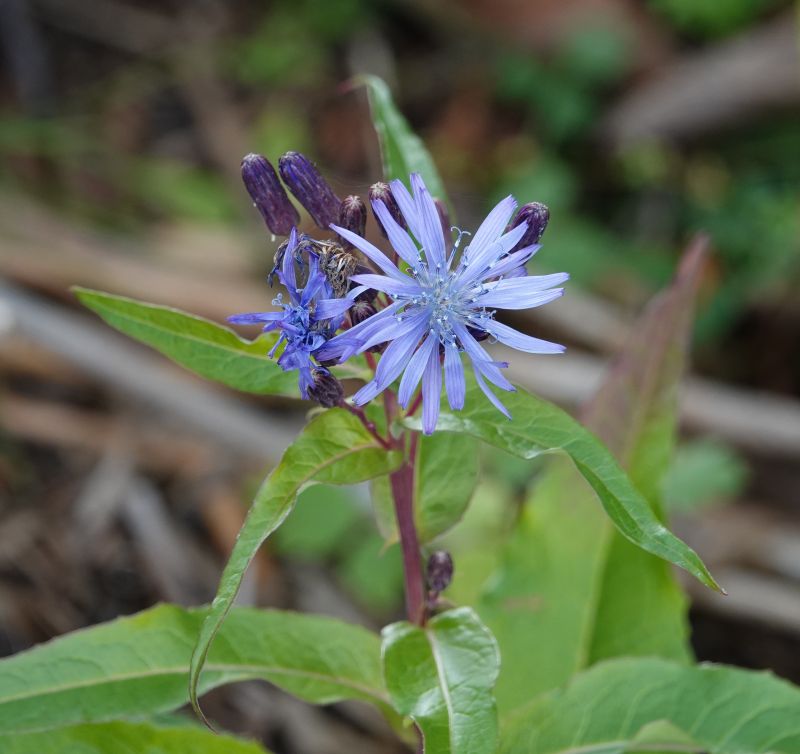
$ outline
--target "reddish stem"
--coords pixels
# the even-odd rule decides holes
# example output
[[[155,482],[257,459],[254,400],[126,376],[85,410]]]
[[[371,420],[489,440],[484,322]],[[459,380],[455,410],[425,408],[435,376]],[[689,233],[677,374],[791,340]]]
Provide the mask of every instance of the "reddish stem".
[[[390,476],[399,536],[403,559],[407,618],[411,622],[422,626],[425,616],[424,611],[425,605],[424,584],[420,548],[415,525],[413,509],[414,485],[414,470],[413,459],[407,459],[403,465]]]
[[[370,433],[380,444],[384,449],[388,450],[392,449],[392,444],[379,434],[379,433],[376,425],[366,415],[363,409],[352,405],[343,400],[339,406],[347,410],[354,415],[357,416],[364,426]]]
[[[407,416],[413,416],[418,409],[422,402],[422,392],[421,389],[412,403],[410,408],[407,413]]]
[[[365,354],[365,359],[368,365],[373,372],[375,372],[377,365],[374,356],[371,352],[367,351]]]

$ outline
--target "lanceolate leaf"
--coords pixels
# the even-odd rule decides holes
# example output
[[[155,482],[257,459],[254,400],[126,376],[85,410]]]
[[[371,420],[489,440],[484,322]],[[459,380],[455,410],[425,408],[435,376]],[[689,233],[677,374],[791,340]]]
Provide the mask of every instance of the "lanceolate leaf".
[[[416,463],[414,510],[418,536],[421,543],[429,542],[442,534],[458,523],[466,510],[475,488],[478,476],[478,444],[475,438],[462,434],[442,432],[427,436],[420,436]],[[397,535],[390,486],[387,478],[382,477],[374,480],[371,486],[374,505],[381,533],[390,541],[396,541]]]
[[[542,691],[560,685],[579,670],[599,660],[621,654],[656,655],[677,660],[688,660],[686,601],[667,564],[630,543],[612,528],[575,468],[565,460],[552,464],[532,495],[503,554],[502,566],[493,576],[479,606],[479,612],[496,635],[504,655],[519,659],[503,666],[496,693],[501,713],[513,709]],[[584,416],[585,424],[599,435],[629,471],[632,481],[644,494],[655,516],[661,518],[658,487],[666,469],[675,434],[677,385],[684,367],[686,346],[691,327],[693,302],[704,255],[704,243],[693,244],[674,283],[650,305]]]
[[[659,659],[626,659],[603,662],[575,678],[565,689],[548,693],[517,713],[503,737],[500,749],[503,754],[619,754],[636,751],[667,752],[709,752],[713,754],[760,754],[766,752],[800,752],[800,689],[769,674],[711,665],[686,666]]]
[[[443,431],[465,432],[523,458],[530,459],[547,452],[562,451],[568,456],[596,494],[613,523],[624,536],[638,546],[685,569],[708,587],[720,589],[696,553],[664,527],[611,454],[599,440],[565,412],[552,404],[523,391],[504,395],[504,400],[514,418],[508,421],[487,401],[473,381],[467,387],[466,408],[462,411],[441,416],[438,427]],[[412,426],[420,426],[417,419],[409,422]]]
[[[496,710],[492,691],[499,669],[500,660],[496,641],[470,608],[459,608],[437,615],[424,628],[405,622],[389,625],[383,631],[383,662],[385,679],[394,707],[400,714],[411,717],[423,733],[425,754],[491,754],[495,751],[497,732]]]
[[[100,722],[122,717],[150,715],[178,708],[188,701],[188,669],[192,650],[205,615],[205,610],[186,610],[172,606],[160,606],[142,613],[72,633],[0,661],[0,735],[84,722]],[[325,617],[287,612],[234,608],[223,625],[206,661],[200,691],[235,681],[262,678],[311,703],[327,703],[344,699],[360,699],[381,705],[389,703],[381,678],[379,637],[365,629]]]
[[[354,483],[393,471],[402,460],[397,453],[384,450],[356,417],[342,409],[331,409],[315,417],[285,453],[281,461],[266,479],[257,493],[221,578],[220,586],[201,630],[190,664],[190,700],[197,710],[197,695],[200,673],[205,663],[210,646],[231,607],[246,569],[260,546],[290,513],[301,486],[316,478],[331,483]]]
[[[274,343],[274,336],[259,338],[251,342],[242,339],[231,330],[208,320],[172,308],[145,303],[128,298],[82,288],[74,288],[75,293],[83,304],[94,311],[112,327],[152,347],[181,365],[206,378],[245,392],[298,396],[297,375],[293,372],[285,372],[266,355]]]
[[[380,143],[385,180],[399,179],[407,183],[412,172],[419,172],[432,195],[448,202],[444,187],[433,160],[421,140],[410,128],[407,122],[394,103],[388,87],[383,80],[373,75],[358,76],[357,81],[366,84],[373,121]]]
[[[190,751],[194,754],[266,754],[266,750],[254,742],[249,742],[229,736],[218,736],[206,730],[187,727],[160,727],[144,723],[112,722],[113,723],[79,725],[40,732],[9,736],[0,736],[0,750],[5,754],[115,754],[119,753],[132,754],[185,754]]]

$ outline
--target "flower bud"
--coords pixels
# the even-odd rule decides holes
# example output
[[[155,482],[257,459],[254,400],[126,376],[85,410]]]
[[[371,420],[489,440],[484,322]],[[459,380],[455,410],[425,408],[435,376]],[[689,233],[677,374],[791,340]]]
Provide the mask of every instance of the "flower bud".
[[[257,154],[249,154],[242,159],[241,167],[242,179],[248,192],[270,231],[275,235],[288,236],[292,227],[299,223],[299,215],[286,194],[273,167],[265,157]]]
[[[528,222],[528,227],[524,235],[516,245],[512,251],[524,248],[539,242],[547,226],[549,219],[549,210],[546,205],[536,202],[531,202],[522,206],[517,213],[508,229],[510,230],[516,227],[523,222]]]
[[[429,590],[436,595],[442,592],[448,587],[452,580],[454,569],[453,559],[447,551],[435,551],[429,557],[427,564],[427,582]]]
[[[313,372],[313,383],[308,389],[308,396],[325,408],[331,408],[340,405],[344,397],[344,390],[342,384],[331,372],[324,368],[315,368]]]
[[[358,235],[363,237],[366,229],[367,214],[366,205],[359,196],[351,195],[345,198],[342,202],[339,212],[338,224],[342,227]]]
[[[434,203],[436,207],[442,227],[444,237],[446,245],[452,238],[451,222],[448,210],[444,202],[438,198],[434,198]]]
[[[384,182],[377,182],[370,187],[369,194],[370,204],[378,200],[382,201],[393,218],[402,228],[407,229],[407,224],[393,195],[389,184]],[[382,224],[373,210],[373,214],[382,233],[386,237],[386,232]]]
[[[377,312],[373,304],[369,301],[360,299],[360,297],[357,297],[355,302],[349,310],[350,321],[352,326],[356,326]]]
[[[283,155],[279,161],[279,169],[281,177],[292,193],[309,213],[316,224],[323,229],[328,229],[331,223],[335,223],[339,218],[339,213],[341,202],[311,161],[298,152],[290,151]]]

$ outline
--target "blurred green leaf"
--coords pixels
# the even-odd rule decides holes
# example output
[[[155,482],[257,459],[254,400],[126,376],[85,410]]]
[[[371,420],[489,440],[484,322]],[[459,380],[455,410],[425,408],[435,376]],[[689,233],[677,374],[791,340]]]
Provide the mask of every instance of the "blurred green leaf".
[[[241,339],[232,331],[213,322],[172,308],[145,303],[124,297],[77,287],[73,291],[80,301],[116,329],[154,348],[183,366],[207,378],[246,392],[288,395],[294,397],[298,396],[297,377],[294,372],[285,372],[266,355],[274,342],[274,336],[263,336],[252,342]]]
[[[715,36],[729,33],[756,19],[778,4],[775,0],[649,0],[649,5],[669,19],[679,29],[702,35]]]
[[[422,544],[429,542],[453,527],[464,515],[477,482],[479,462],[477,440],[467,435],[448,433],[437,433],[428,437],[422,436],[418,444],[414,494],[415,506],[414,512],[418,536]],[[377,478],[371,484],[373,500],[380,531],[388,541],[396,541],[397,535],[390,486],[387,478]]]
[[[800,717],[800,690],[768,673],[760,673],[715,665],[683,666],[662,659],[618,659],[605,662],[579,675],[564,688],[539,697],[516,715],[504,733],[500,748],[501,754],[565,754],[578,751],[611,754],[645,751],[658,752],[707,752],[711,754],[799,752],[800,744],[797,721]],[[700,745],[686,748],[687,739]]]
[[[154,160],[140,158],[130,161],[126,173],[126,190],[135,192],[142,201],[161,215],[201,221],[228,222],[237,217],[237,210],[220,175],[189,164],[163,159]]]
[[[161,727],[139,722],[110,722],[101,724],[86,724],[63,728],[58,728],[36,733],[17,734],[8,737],[0,736],[0,748],[4,754],[118,754],[184,754],[189,751],[198,754],[266,754],[266,750],[256,743],[237,739],[227,735],[219,735],[203,729]]]
[[[360,534],[349,546],[337,568],[337,577],[357,602],[375,616],[384,617],[388,614],[395,615],[403,597],[403,568],[399,545],[386,546],[382,538],[373,531],[368,534]]]
[[[338,488],[327,485],[317,484],[308,487],[299,494],[292,514],[275,534],[275,547],[278,552],[309,560],[317,560],[333,556],[345,547],[348,535],[357,524],[362,521],[362,515],[352,498],[352,490]]]
[[[138,614],[68,634],[0,661],[0,734],[16,733],[49,727],[152,714],[176,709],[188,701],[189,660],[206,612],[163,605]],[[379,704],[387,700],[380,673],[378,637],[363,628],[324,617],[287,612],[234,608],[222,628],[206,662],[200,692],[229,683],[251,679],[264,679],[309,702],[325,703],[354,697]]]
[[[497,645],[489,631],[470,608],[460,608],[439,614],[422,627],[405,622],[391,624],[383,629],[382,655],[385,679],[394,708],[401,714],[412,718],[423,734],[425,752],[432,754],[492,754],[495,750],[497,735],[497,715],[494,700],[491,692],[498,673],[500,660]]]
[[[504,552],[504,561],[480,602],[479,612],[497,636],[503,655],[519,658],[502,670],[497,692],[501,710],[513,710],[539,692],[565,682],[576,671],[601,659],[622,654],[658,655],[677,660],[688,660],[686,602],[667,564],[634,546],[611,528],[574,468],[563,462],[554,464],[537,488]],[[684,367],[694,301],[704,258],[704,246],[698,243],[687,256],[673,285],[652,302],[585,413],[586,425],[597,432],[629,470],[632,482],[647,499],[655,520],[662,518],[658,488],[669,464],[675,434],[677,386]]]
[[[432,196],[436,197],[449,204],[447,195],[435,164],[420,138],[411,130],[406,120],[397,108],[386,83],[375,75],[361,75],[355,79],[366,86],[374,125],[380,143],[385,180],[398,179],[408,184],[410,173],[419,172]]]
[[[744,460],[731,448],[717,441],[706,439],[687,443],[678,448],[672,463],[663,480],[663,496],[668,509],[676,511],[688,511],[733,498],[742,491],[748,476],[748,468]]]
[[[330,409],[313,418],[285,453],[277,467],[271,472],[258,491],[223,572],[217,594],[204,622],[191,660],[190,671],[190,700],[198,713],[197,696],[199,679],[211,645],[230,610],[246,570],[261,545],[281,524],[291,511],[301,486],[315,479],[334,484],[351,484],[393,471],[401,461],[399,452],[385,450],[355,416],[342,409]]]

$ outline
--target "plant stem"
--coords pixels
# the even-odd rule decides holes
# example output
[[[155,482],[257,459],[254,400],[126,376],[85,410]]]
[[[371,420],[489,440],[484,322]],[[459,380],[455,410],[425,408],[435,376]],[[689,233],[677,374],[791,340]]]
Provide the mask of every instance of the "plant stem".
[[[422,625],[425,619],[424,584],[420,548],[414,518],[414,461],[413,456],[406,460],[402,466],[390,476],[393,498],[403,560],[407,619],[411,622]]]
[[[358,418],[370,433],[380,444],[385,450],[391,450],[392,444],[379,434],[377,427],[366,415],[363,409],[352,405],[343,400],[338,405],[347,410]]]

